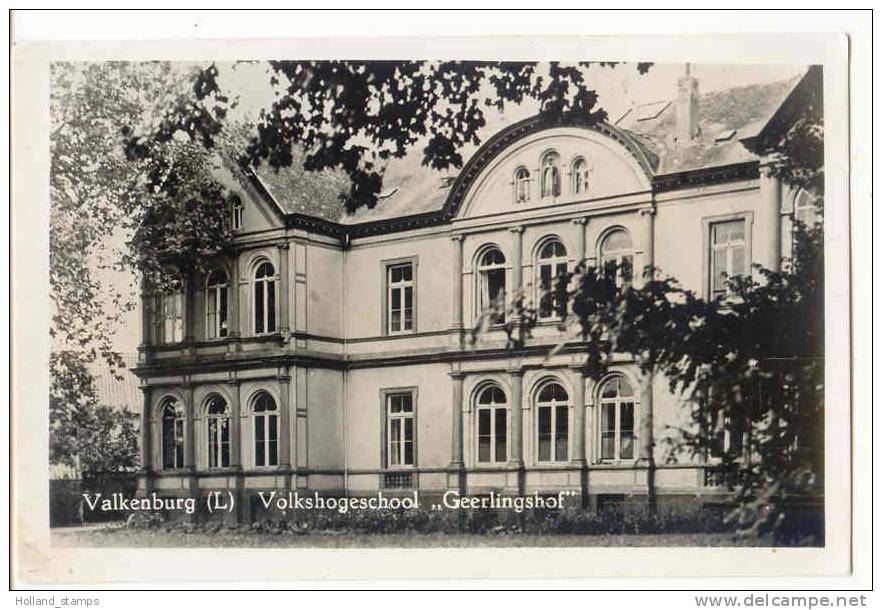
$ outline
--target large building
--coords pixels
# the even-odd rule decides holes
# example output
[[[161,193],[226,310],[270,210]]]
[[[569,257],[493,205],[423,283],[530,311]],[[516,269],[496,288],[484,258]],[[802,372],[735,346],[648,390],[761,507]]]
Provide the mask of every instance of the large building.
[[[750,273],[753,262],[775,269],[787,263],[791,218],[813,214],[811,195],[791,191],[768,173],[767,143],[785,131],[822,82],[815,67],[798,79],[700,95],[694,75],[680,78],[676,100],[637,105],[616,121],[588,126],[573,118],[551,123],[536,117],[510,125],[489,138],[456,176],[441,177],[417,168],[389,187],[376,208],[341,220],[338,176],[230,169],[230,185],[238,191],[231,211],[236,257],[218,261],[209,275],[186,283],[182,295],[144,295],[140,376],[144,393],[141,491],[168,495],[204,495],[213,490],[231,490],[251,518],[256,491],[285,489],[356,495],[408,491],[519,494],[573,492],[588,505],[654,496],[659,503],[717,493],[703,459],[667,463],[663,440],[689,410],[684,398],[670,393],[666,379],[643,376],[629,358],[621,355],[603,378],[590,378],[582,365],[583,346],[576,339],[549,355],[563,337],[543,290],[561,269],[614,260],[624,263],[621,282],[641,283],[643,267],[654,266],[706,298],[726,292],[725,276]],[[498,319],[472,343],[467,333],[491,301],[525,291],[543,317],[522,349],[511,351]]]

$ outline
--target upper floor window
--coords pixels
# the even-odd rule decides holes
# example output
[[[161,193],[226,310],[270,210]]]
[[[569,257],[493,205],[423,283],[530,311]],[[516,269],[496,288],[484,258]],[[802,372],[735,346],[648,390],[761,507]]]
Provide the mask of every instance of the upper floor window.
[[[155,305],[155,327],[158,337],[158,343],[175,343],[183,341],[184,326],[183,321],[183,295],[180,291],[158,294]]]
[[[556,316],[560,307],[560,298],[557,292],[557,279],[567,274],[567,253],[563,244],[557,239],[552,239],[545,243],[539,253],[537,262],[538,276],[537,286],[539,291],[538,298],[540,318],[550,318]]]
[[[712,298],[724,297],[728,294],[727,279],[736,276],[746,274],[747,268],[745,219],[741,218],[710,224],[710,292]]]
[[[497,385],[490,385],[482,390],[478,396],[476,407],[477,423],[477,462],[494,463],[504,462],[508,460],[507,441],[507,402],[504,392]]]
[[[542,159],[540,166],[541,176],[541,182],[540,189],[542,198],[549,197],[555,197],[560,195],[560,158],[557,152],[552,151],[545,154]]]
[[[245,209],[240,197],[237,195],[233,195],[231,199],[232,229],[236,230],[241,229],[244,223],[244,211]]]
[[[634,459],[634,440],[635,400],[631,386],[624,377],[616,376],[605,383],[602,387],[599,394],[600,410],[600,459],[609,461]]]
[[[268,262],[263,262],[256,268],[254,279],[254,333],[259,334],[273,333],[276,329],[275,312],[275,273],[273,265]]]
[[[547,383],[539,392],[537,399],[537,461],[542,462],[559,462],[568,460],[568,440],[569,408],[568,395],[565,389],[557,382]]]
[[[583,194],[588,190],[589,168],[587,161],[583,158],[580,157],[573,162],[571,174],[571,189],[573,194]]]
[[[218,395],[212,395],[207,402],[206,407],[208,463],[209,468],[228,467],[230,463],[230,419],[226,401]]]
[[[162,469],[168,469],[184,468],[184,412],[178,400],[174,398],[169,398],[164,401],[161,411],[161,423],[162,433],[161,437]]]
[[[254,458],[255,466],[273,466],[278,465],[278,412],[275,400],[266,391],[261,391],[256,397],[253,403],[254,445]]]
[[[520,203],[530,201],[530,171],[523,167],[519,167],[515,172],[514,179],[514,193],[515,203]]]
[[[629,233],[624,229],[615,229],[606,235],[601,243],[599,257],[600,267],[604,274],[615,277],[617,286],[622,287],[631,285],[633,277],[633,248]]]
[[[502,324],[505,319],[506,278],[505,257],[498,248],[493,247],[487,250],[481,255],[478,263],[477,288],[479,314],[483,312],[489,312],[492,324]]]
[[[817,200],[812,194],[802,188],[796,195],[793,206],[793,218],[810,229],[819,219]]]
[[[396,468],[413,466],[415,462],[414,407],[414,396],[412,391],[387,393],[385,397],[386,455],[386,468]]]
[[[207,281],[206,310],[206,336],[210,339],[225,337],[228,335],[228,281],[227,274],[222,270],[216,270],[209,273]]]
[[[388,265],[386,269],[387,295],[386,293],[387,311],[386,321],[388,334],[393,334],[412,331],[414,326],[414,265],[412,262]]]

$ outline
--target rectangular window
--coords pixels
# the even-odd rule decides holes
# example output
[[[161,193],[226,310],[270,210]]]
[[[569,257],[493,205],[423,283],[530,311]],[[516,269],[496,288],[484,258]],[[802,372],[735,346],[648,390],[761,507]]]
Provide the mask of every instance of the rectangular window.
[[[620,408],[620,459],[634,459],[634,403],[628,402],[622,402]]]
[[[710,293],[712,298],[729,294],[726,283],[729,278],[747,273],[745,219],[737,219],[714,223],[710,224]]]
[[[415,463],[414,406],[414,397],[412,392],[397,392],[386,395],[386,468],[412,467]]]
[[[179,292],[174,293],[163,294],[158,297],[156,307],[156,326],[159,337],[158,338],[161,343],[175,343],[183,341],[183,295]]]
[[[387,308],[386,327],[389,334],[409,332],[413,331],[414,321],[414,266],[412,262],[397,264],[387,266],[386,278],[387,286]]]
[[[478,427],[478,462],[485,463],[501,463],[507,461],[507,411],[504,407],[482,408],[477,409]]]

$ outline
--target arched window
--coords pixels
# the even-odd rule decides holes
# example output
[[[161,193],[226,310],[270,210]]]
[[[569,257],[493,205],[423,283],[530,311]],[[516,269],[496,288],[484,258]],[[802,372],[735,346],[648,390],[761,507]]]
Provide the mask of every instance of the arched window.
[[[491,312],[491,323],[496,324],[503,324],[505,319],[505,310],[506,286],[505,257],[498,248],[493,247],[485,251],[479,258],[477,278],[478,313]]]
[[[206,301],[206,337],[210,339],[226,337],[228,333],[228,281],[227,274],[222,270],[215,270],[208,275]]]
[[[630,385],[624,377],[617,376],[604,383],[599,393],[600,411],[600,459],[608,461],[629,460],[634,458],[634,443],[635,401],[633,391]]]
[[[476,406],[477,426],[477,461],[484,463],[498,463],[507,461],[508,457],[507,438],[507,403],[505,395],[501,388],[495,385],[489,385],[479,393]]]
[[[571,190],[573,194],[582,194],[587,192],[589,184],[589,167],[587,161],[583,158],[580,157],[573,162],[571,173]]]
[[[232,195],[230,199],[232,219],[232,228],[236,230],[243,228],[244,218],[244,206],[241,199],[238,195]]]
[[[794,198],[793,211],[793,215],[794,219],[804,224],[807,228],[811,228],[815,224],[819,218],[817,200],[811,193],[801,188]]]
[[[515,172],[514,179],[514,195],[515,203],[520,203],[529,201],[530,197],[530,171],[523,167],[519,167]]]
[[[263,262],[256,268],[254,283],[254,328],[255,334],[275,333],[275,273],[273,265],[268,262]]]
[[[255,443],[254,448],[255,466],[273,466],[278,465],[278,415],[276,403],[272,397],[266,392],[260,392],[253,402],[254,437]]]
[[[537,265],[538,281],[537,281],[539,312],[539,318],[551,318],[557,316],[562,301],[557,293],[557,278],[567,274],[567,253],[563,244],[557,239],[551,239],[544,244],[538,253]]]
[[[601,243],[599,257],[600,267],[604,274],[615,277],[617,286],[622,287],[631,285],[633,277],[633,249],[630,237],[627,231],[623,229],[615,229],[606,235]]]
[[[164,401],[161,411],[162,443],[162,469],[168,469],[184,468],[184,412],[179,402],[173,398],[169,398]]]
[[[537,396],[537,462],[559,462],[568,460],[568,436],[569,410],[568,395],[566,391],[559,383],[551,382],[542,387]]]
[[[212,395],[206,403],[206,413],[208,440],[208,464],[209,468],[229,467],[230,463],[230,420],[226,402],[223,398],[217,395]]]
[[[560,157],[556,152],[551,151],[545,154],[542,159],[540,166],[541,176],[541,185],[540,189],[542,198],[549,197],[555,197],[560,195],[560,171],[559,167]]]

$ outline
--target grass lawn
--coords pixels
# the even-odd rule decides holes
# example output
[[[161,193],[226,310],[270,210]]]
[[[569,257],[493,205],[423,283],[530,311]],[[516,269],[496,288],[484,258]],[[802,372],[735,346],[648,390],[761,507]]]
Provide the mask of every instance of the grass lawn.
[[[222,531],[215,533],[178,531],[126,529],[117,523],[105,526],[59,528],[52,530],[52,546],[74,547],[161,548],[188,547],[256,547],[279,548],[372,548],[381,547],[404,548],[445,547],[695,547],[762,546],[755,541],[745,540],[734,540],[730,534],[674,534],[652,535],[546,535],[524,534],[481,535],[471,534],[385,534],[329,533],[315,532],[303,534],[285,533]]]

